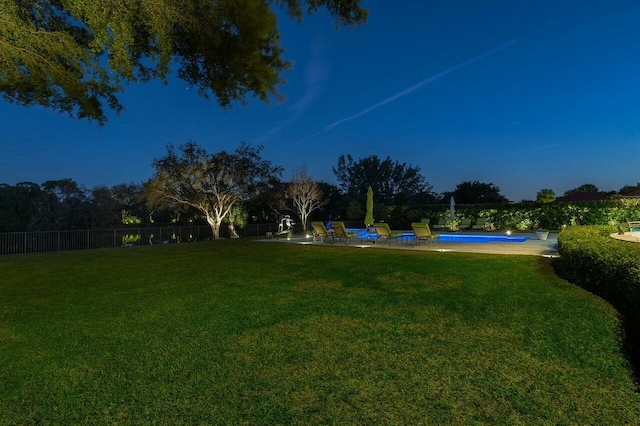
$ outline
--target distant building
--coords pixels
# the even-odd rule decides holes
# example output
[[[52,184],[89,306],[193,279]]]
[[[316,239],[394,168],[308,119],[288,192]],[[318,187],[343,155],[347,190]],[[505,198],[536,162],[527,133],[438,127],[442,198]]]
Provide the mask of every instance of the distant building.
[[[595,201],[607,199],[610,197],[608,195],[597,192],[576,192],[562,197],[557,197],[555,201],[558,202],[568,202],[589,201]]]
[[[640,198],[640,190],[636,190],[629,193],[623,194],[621,194],[621,198]]]

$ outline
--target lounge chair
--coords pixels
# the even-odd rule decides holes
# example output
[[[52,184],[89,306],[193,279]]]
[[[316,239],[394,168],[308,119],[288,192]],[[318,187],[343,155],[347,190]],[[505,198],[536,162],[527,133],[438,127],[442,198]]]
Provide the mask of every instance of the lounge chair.
[[[316,237],[319,237],[321,242],[331,239],[334,243],[335,239],[333,232],[329,231],[326,227],[324,223],[320,221],[312,221],[311,224],[313,231],[313,240],[315,241]]]
[[[627,221],[628,224],[630,232],[636,232],[640,231],[640,221]]]
[[[343,222],[339,221],[332,221],[332,228],[334,232],[334,237],[338,239],[344,239],[346,244],[348,244],[348,241],[352,238],[359,236],[359,233],[352,233],[347,231],[345,226]]]
[[[487,226],[487,218],[478,218],[476,221],[476,223],[472,225],[472,230],[485,230]]]
[[[433,242],[437,238],[439,237],[439,234],[435,234],[431,233],[430,229],[428,224],[424,223],[412,223],[411,225],[414,232],[417,245],[422,241],[429,243]]]
[[[445,229],[445,228],[447,225],[447,220],[444,218],[440,218],[438,221],[438,223],[433,225],[433,228],[436,229]]]
[[[463,218],[465,219],[461,219],[460,223],[458,225],[458,229],[464,230],[468,230],[471,229],[471,219]]]
[[[430,223],[430,219],[428,218],[422,218],[420,222],[421,223],[425,224],[429,224]]]
[[[392,242],[390,241],[396,239],[403,237],[403,233],[397,233],[391,232],[388,223],[374,223],[375,230],[378,236],[376,240]]]

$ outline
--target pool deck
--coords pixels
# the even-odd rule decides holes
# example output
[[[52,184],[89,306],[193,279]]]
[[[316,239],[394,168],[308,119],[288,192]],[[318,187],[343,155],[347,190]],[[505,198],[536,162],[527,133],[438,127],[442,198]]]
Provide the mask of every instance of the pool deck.
[[[616,233],[610,234],[610,237],[615,239],[637,243],[640,243],[640,232],[635,231],[637,232],[625,232],[624,234],[620,234]]]
[[[381,242],[375,243],[357,238],[350,240],[347,246],[344,242],[336,241],[335,243],[313,242],[311,238],[307,238],[303,236],[295,236],[290,239],[283,238],[277,239],[259,240],[267,242],[283,242],[309,245],[330,246],[342,246],[356,248],[374,248],[408,250],[436,251],[441,252],[464,252],[494,254],[523,255],[529,255],[549,257],[559,257],[557,245],[557,234],[550,234],[547,240],[539,240],[534,233],[518,233],[517,236],[526,236],[530,238],[523,242],[495,242],[479,243],[457,242],[436,242],[429,244],[424,243],[417,245],[406,242]],[[476,235],[500,235],[495,233],[472,233]]]

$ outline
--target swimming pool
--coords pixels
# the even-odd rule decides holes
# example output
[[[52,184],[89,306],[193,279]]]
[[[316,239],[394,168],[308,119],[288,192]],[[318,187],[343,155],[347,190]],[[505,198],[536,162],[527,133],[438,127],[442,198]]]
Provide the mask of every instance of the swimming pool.
[[[365,229],[355,228],[346,228],[347,232],[352,233],[358,234],[358,238],[365,240],[367,239],[369,240],[373,240],[377,239],[377,234],[374,232],[370,232]]]
[[[458,234],[442,234],[435,240],[438,242],[454,242],[477,243],[501,242],[508,243],[515,243],[527,241],[530,237],[524,236],[489,235]]]
[[[499,242],[507,243],[515,243],[527,241],[530,237],[526,236],[489,235],[484,234],[441,234],[435,241],[440,242],[480,243]],[[369,233],[366,229],[358,229],[350,228],[346,231],[353,233],[357,233],[359,238],[363,240],[376,240],[378,235],[374,232]],[[406,230],[399,239],[403,241],[413,240],[414,233]]]

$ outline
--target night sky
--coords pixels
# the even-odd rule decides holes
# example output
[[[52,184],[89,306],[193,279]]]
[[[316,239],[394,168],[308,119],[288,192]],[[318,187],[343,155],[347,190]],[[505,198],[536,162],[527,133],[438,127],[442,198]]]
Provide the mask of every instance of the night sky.
[[[472,179],[497,185],[510,200],[533,199],[541,188],[551,188],[558,194],[588,182],[606,191],[640,182],[640,1],[421,1],[390,2],[385,0],[372,0],[362,3],[370,10],[369,23],[356,28],[335,28],[331,17],[324,12],[305,17],[300,25],[281,14],[280,25],[286,57],[296,63],[280,89],[286,100],[265,104],[251,97],[246,107],[236,103],[231,110],[222,110],[214,99],[204,100],[183,81],[171,77],[168,86],[156,81],[128,86],[119,98],[126,109],[120,115],[110,114],[104,127],[38,107],[25,108],[0,100],[0,183],[34,182],[70,178],[88,187],[145,181],[152,176],[151,162],[165,154],[167,145],[194,141],[210,152],[235,149],[241,141],[264,146],[263,157],[285,168],[283,179],[289,179],[293,170],[305,164],[313,178],[336,184],[332,169],[341,154],[351,154],[356,160],[373,154],[417,166],[436,192],[452,191],[458,183]]]

